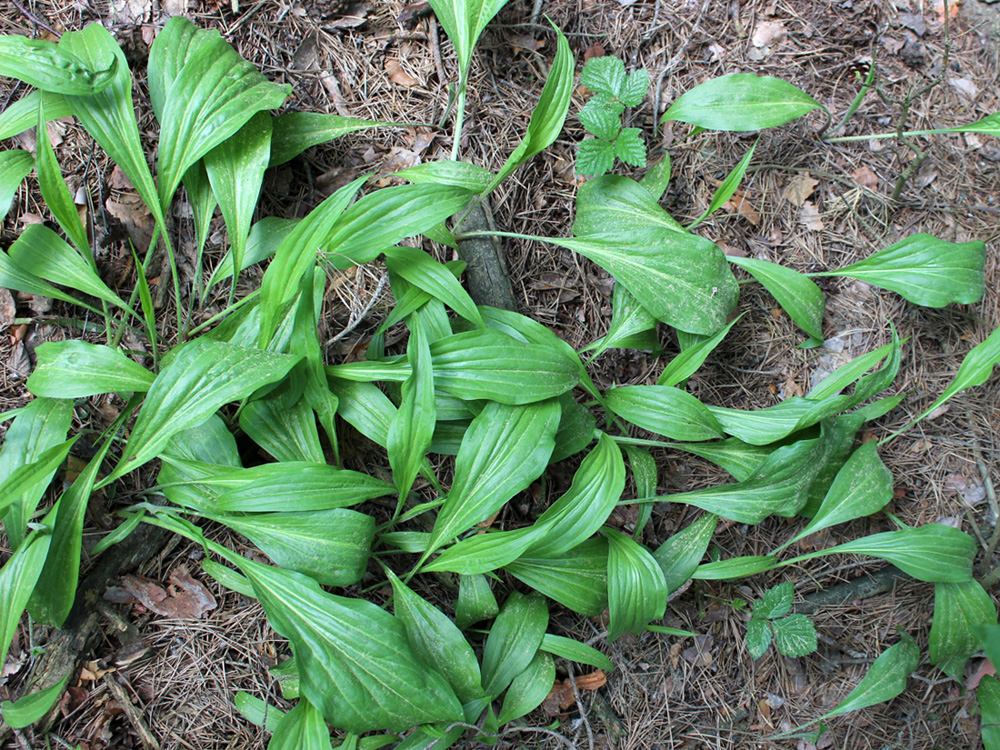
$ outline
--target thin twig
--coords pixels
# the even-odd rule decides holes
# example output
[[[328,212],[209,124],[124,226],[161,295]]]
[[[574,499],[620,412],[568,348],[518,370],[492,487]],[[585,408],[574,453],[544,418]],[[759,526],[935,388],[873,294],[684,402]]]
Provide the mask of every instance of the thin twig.
[[[29,20],[35,25],[44,29],[55,35],[58,39],[62,34],[42,19],[38,17],[17,0],[11,0],[12,4]]]
[[[586,731],[588,740],[588,750],[594,750],[594,741],[592,729],[576,683],[573,666],[571,662],[567,661],[566,666],[575,701],[576,701],[582,722]]]
[[[346,327],[338,334],[326,342],[325,346],[328,347],[350,334],[354,330],[361,324],[381,296],[386,284],[388,280],[388,274],[384,274],[380,280],[371,298],[364,308],[358,313],[356,317],[353,316]]]

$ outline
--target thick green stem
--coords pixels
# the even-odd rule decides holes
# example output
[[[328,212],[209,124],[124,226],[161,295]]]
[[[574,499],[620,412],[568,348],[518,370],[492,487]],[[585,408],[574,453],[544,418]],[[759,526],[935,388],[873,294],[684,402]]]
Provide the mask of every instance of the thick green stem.
[[[462,82],[458,93],[453,132],[453,141],[450,160],[457,160],[460,147],[466,100],[466,84]]]

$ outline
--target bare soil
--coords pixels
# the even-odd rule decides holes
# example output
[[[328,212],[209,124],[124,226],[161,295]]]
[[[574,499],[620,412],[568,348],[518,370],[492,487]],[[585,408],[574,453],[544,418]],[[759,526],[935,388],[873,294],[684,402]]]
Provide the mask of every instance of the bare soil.
[[[884,93],[897,100],[936,77],[942,82],[912,104],[906,128],[919,129],[971,122],[997,111],[998,19],[989,6],[969,0],[950,21],[949,38],[931,0],[744,0],[544,0],[537,14],[528,0],[512,0],[483,35],[475,60],[462,151],[464,158],[495,170],[520,140],[555,50],[545,15],[567,33],[579,65],[587,55],[610,53],[652,73],[651,94],[628,123],[644,129],[652,162],[669,149],[674,176],[662,205],[684,223],[708,206],[716,186],[750,147],[757,134],[705,134],[687,139],[687,125],[653,125],[676,97],[711,77],[738,72],[776,75],[807,91],[840,117],[859,89],[851,66],[874,57]],[[739,310],[747,312],[689,387],[708,403],[754,410],[800,394],[837,365],[891,340],[890,321],[908,341],[896,389],[908,393],[899,409],[870,427],[875,438],[889,434],[923,411],[952,378],[964,353],[1000,324],[997,235],[1000,142],[986,135],[915,139],[930,154],[894,203],[888,198],[914,154],[892,141],[822,143],[815,136],[824,119],[818,113],[762,135],[738,201],[697,230],[731,253],[781,262],[803,271],[843,267],[913,233],[927,232],[951,241],[988,241],[987,295],[978,305],[930,310],[848,278],[827,282],[826,347],[796,350],[803,337],[766,292],[745,284]],[[816,747],[804,739],[767,740],[770,735],[805,723],[836,706],[902,628],[926,646],[934,587],[905,580],[875,597],[853,599],[814,615],[821,642],[818,652],[795,660],[769,653],[754,662],[743,647],[746,612],[731,605],[790,578],[802,597],[883,567],[881,563],[823,557],[797,569],[735,582],[696,582],[669,606],[665,624],[699,633],[695,641],[648,633],[605,644],[602,620],[558,614],[553,627],[605,650],[617,665],[604,688],[581,692],[582,704],[557,719],[537,711],[523,731],[507,731],[496,747],[688,750],[715,748],[894,748],[951,750],[978,747],[979,718],[974,698],[925,662],[899,699],[835,719]],[[432,16],[398,0],[268,0],[218,3],[214,0],[21,0],[0,7],[0,32],[51,36],[36,20],[62,32],[99,20],[113,30],[133,62],[142,129],[155,136],[142,79],[149,45],[169,10],[218,30],[269,77],[295,86],[287,108],[414,123],[438,122],[455,72],[454,53]],[[268,735],[242,718],[231,704],[237,690],[288,708],[267,669],[290,652],[256,604],[205,579],[219,606],[200,619],[171,619],[136,606],[105,605],[106,630],[63,703],[63,717],[49,738],[25,732],[6,741],[2,748],[82,747],[87,750],[144,747],[143,734],[165,749],[266,748]],[[891,512],[906,523],[949,522],[989,540],[997,521],[984,485],[1000,483],[1000,380],[995,376],[880,451],[897,480]],[[447,157],[450,131],[420,126],[356,134],[315,149],[268,177],[261,215],[301,216],[339,186],[364,173],[387,175],[404,166]],[[605,333],[613,282],[602,269],[567,251],[508,240],[506,249],[516,299],[523,311],[579,348]],[[577,186],[573,151],[585,133],[574,116],[586,99],[579,91],[561,137],[493,195],[493,214],[502,230],[568,236]],[[376,265],[331,279],[324,323],[331,362],[358,356],[389,306],[383,271]],[[17,299],[0,346],[0,409],[23,404],[32,348],[42,341],[82,336],[78,312]],[[68,123],[56,148],[65,174],[91,190],[95,222],[111,226],[130,217],[108,162],[82,130]],[[595,362],[598,385],[651,383],[678,346],[664,331],[662,355],[613,349]],[[795,521],[772,519],[758,526],[726,524],[713,540],[722,558],[766,553],[786,539]],[[661,491],[689,490],[728,480],[700,459],[659,452]],[[45,630],[24,627],[0,676],[0,699],[15,695]],[[846,136],[894,130],[900,106],[870,94],[844,129]],[[197,550],[175,541],[136,573],[163,584],[182,563],[199,575]],[[656,509],[643,541],[654,546],[698,516],[694,509],[667,504]],[[892,528],[880,515],[799,542],[802,551]],[[118,239],[100,257],[106,278],[129,289],[135,281],[127,246]],[[17,236],[19,215],[48,216],[34,188],[23,187],[0,233],[4,247]],[[106,511],[129,498],[111,498],[87,518],[86,544],[92,545],[113,524]],[[99,421],[122,404],[92,399],[83,418]],[[137,710],[126,713],[105,680],[116,680]],[[209,244],[213,259],[225,251],[221,221]],[[15,101],[24,88],[2,84],[0,102]],[[248,555],[245,539],[219,537]],[[612,520],[626,528],[636,519],[626,511]],[[990,572],[998,561],[979,560],[977,572]],[[247,274],[246,291],[259,280],[259,271]],[[116,219],[106,201],[125,205]]]

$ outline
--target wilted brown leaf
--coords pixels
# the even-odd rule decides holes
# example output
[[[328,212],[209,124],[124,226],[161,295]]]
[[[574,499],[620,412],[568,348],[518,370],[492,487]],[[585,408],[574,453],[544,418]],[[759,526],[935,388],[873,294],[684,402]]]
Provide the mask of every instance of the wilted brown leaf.
[[[122,193],[121,202],[114,201],[109,198],[105,203],[105,207],[110,215],[122,222],[132,242],[140,253],[149,247],[152,237],[154,222],[152,216],[142,200],[134,193]]]
[[[217,604],[213,596],[203,584],[191,577],[186,567],[182,565],[170,573],[170,583],[166,590],[155,582],[148,579],[130,575],[122,576],[122,588],[136,601],[150,611],[165,617],[184,619],[198,619],[206,612],[216,608]]]
[[[806,200],[802,206],[800,213],[800,220],[806,228],[812,231],[823,231],[824,225],[820,217],[820,213],[814,204]]]
[[[800,173],[791,178],[785,187],[782,193],[782,197],[796,206],[801,207],[806,200],[811,196],[819,182],[818,180],[811,178],[808,173]]]
[[[542,704],[542,709],[548,714],[554,716],[564,713],[569,710],[575,705],[576,701],[573,689],[573,681],[568,678],[562,681],[556,680],[548,695]],[[599,669],[594,672],[575,678],[577,691],[595,691],[606,684],[607,678],[604,672]]]
[[[741,191],[737,190],[729,201],[723,204],[722,209],[736,212],[748,221],[755,226],[759,225],[761,220],[761,216],[753,207],[746,198],[746,194]]]
[[[863,165],[852,173],[852,177],[857,184],[862,187],[874,190],[878,188],[878,177],[869,169],[867,165]]]
[[[751,37],[751,43],[756,47],[760,48],[773,46],[782,42],[787,38],[787,30],[783,22],[777,21],[766,21],[758,23]]]
[[[600,57],[605,55],[605,48],[599,43],[596,42],[586,49],[584,53],[584,64],[590,59],[594,57]]]
[[[399,60],[391,58],[385,62],[385,69],[392,81],[399,85],[407,88],[411,88],[419,85],[420,81],[404,70]]]
[[[16,315],[16,304],[9,290],[0,287],[0,330],[7,329],[13,322]]]

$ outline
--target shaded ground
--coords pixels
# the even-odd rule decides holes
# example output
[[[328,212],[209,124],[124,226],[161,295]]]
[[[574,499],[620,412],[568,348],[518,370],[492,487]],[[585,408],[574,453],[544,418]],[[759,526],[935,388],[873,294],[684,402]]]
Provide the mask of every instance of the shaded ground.
[[[794,661],[769,654],[753,662],[743,647],[745,615],[729,605],[788,578],[785,572],[734,583],[698,582],[671,603],[666,624],[699,632],[697,643],[649,633],[604,645],[601,621],[565,616],[553,619],[568,634],[603,648],[618,666],[605,686],[562,720],[558,732],[577,748],[811,748],[797,740],[766,742],[769,734],[804,723],[837,704],[902,628],[926,645],[933,593],[930,584],[911,583],[816,614],[820,651]],[[557,0],[540,7],[569,37],[578,62],[598,47],[652,73],[654,86],[629,123],[644,129],[652,162],[668,147],[675,175],[663,205],[682,222],[698,216],[756,135],[707,134],[682,142],[688,126],[674,125],[653,136],[653,123],[674,98],[710,77],[742,71],[781,76],[807,91],[837,114],[844,112],[858,89],[850,66],[874,54],[884,91],[897,98],[938,75],[946,39],[931,4],[896,2],[623,2]],[[956,241],[996,239],[999,142],[987,136],[923,139],[930,155],[893,206],[887,199],[911,155],[886,141],[823,144],[813,136],[823,119],[817,114],[763,135],[743,189],[744,203],[715,215],[698,231],[730,252],[776,261],[804,271],[842,267],[917,231]],[[267,736],[233,711],[232,694],[241,689],[283,706],[276,684],[265,671],[289,650],[268,626],[257,604],[206,581],[220,605],[201,620],[173,620],[131,608],[108,608],[138,627],[146,651],[133,663],[112,623],[66,703],[58,737],[88,749],[141,747],[135,727],[106,686],[102,671],[115,668],[146,726],[164,749],[266,747]],[[239,13],[209,0],[189,0],[189,16],[221,33],[274,80],[295,85],[289,108],[388,120],[432,123],[441,118],[454,65],[452,51],[430,15],[403,22],[403,2],[262,2],[241,4]],[[900,409],[871,428],[881,438],[923,411],[951,379],[964,352],[1000,324],[997,253],[989,244],[987,297],[978,305],[929,311],[847,278],[827,284],[826,349],[798,351],[801,335],[765,292],[745,285],[739,309],[747,313],[691,384],[691,392],[710,403],[751,410],[803,393],[822,372],[890,340],[889,320],[909,342],[896,388],[909,392]],[[1000,484],[997,378],[885,447],[881,455],[897,479],[893,513],[907,523],[949,522],[989,538],[993,525],[977,457]],[[524,0],[513,0],[485,33],[475,60],[463,156],[495,169],[520,139],[553,52],[552,35]],[[979,724],[973,699],[925,663],[898,700],[834,720],[820,748],[975,748]],[[276,170],[265,187],[264,214],[301,215],[353,177],[447,157],[450,139],[429,127],[351,135]],[[578,348],[603,334],[610,316],[611,281],[602,270],[568,251],[510,242],[507,247],[515,293],[523,310]],[[560,139],[499,189],[493,199],[495,222],[511,232],[568,235],[575,192],[574,148],[585,133],[571,114]],[[943,83],[914,104],[907,126],[916,129],[966,123],[996,112],[997,51],[975,24],[990,30],[991,18],[969,13],[951,21],[951,62]],[[325,323],[332,361],[356,355],[383,315],[388,301],[378,267],[331,280]],[[94,19],[117,19],[114,28],[141,74],[148,45],[161,21],[158,6],[128,0],[113,11],[101,3],[34,3],[33,13],[59,29],[77,28]],[[35,313],[21,300],[14,325],[0,343],[4,409],[20,404],[30,359],[16,344],[77,336],[60,308]],[[665,333],[663,356],[615,349],[597,360],[598,385],[651,383],[678,347]],[[107,164],[91,161],[90,141],[70,124],[57,151],[65,172],[110,193],[99,198],[128,206]],[[757,527],[730,524],[714,538],[722,557],[766,553],[786,538],[793,522],[772,519]],[[801,595],[859,577],[881,565],[826,557],[790,573]],[[726,481],[718,470],[690,457],[662,452],[661,491],[687,490]],[[899,110],[870,95],[844,130],[847,135],[892,130]],[[668,506],[656,509],[643,541],[654,546],[697,516],[690,508]],[[140,573],[159,582],[197,553],[185,544],[171,544]],[[880,516],[799,543],[803,550],[891,528]],[[24,632],[0,683],[0,697],[17,686],[36,635]],[[563,741],[540,730],[505,735],[498,747],[556,747]],[[102,260],[108,277],[132,285],[127,254],[118,242]],[[31,34],[31,24],[15,7],[0,9],[0,31]],[[22,188],[11,214],[44,214],[35,194]],[[91,545],[109,522],[98,513],[87,521]],[[18,229],[8,217],[0,237],[8,245]],[[530,717],[536,730],[553,720],[540,714]],[[212,239],[215,258],[224,250],[218,233]],[[148,113],[141,84],[136,99]]]

